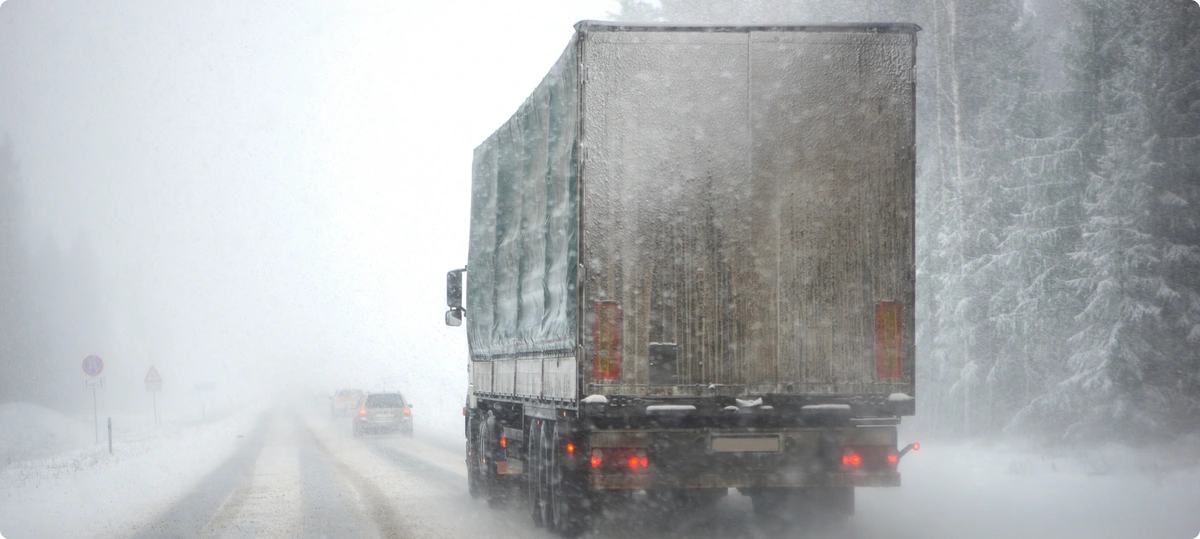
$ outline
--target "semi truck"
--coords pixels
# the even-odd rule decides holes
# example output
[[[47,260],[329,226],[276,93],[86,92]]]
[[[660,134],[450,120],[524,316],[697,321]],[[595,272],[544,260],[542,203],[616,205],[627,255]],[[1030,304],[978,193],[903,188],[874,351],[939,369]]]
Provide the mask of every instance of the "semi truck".
[[[520,499],[536,523],[567,537],[581,533],[605,504],[637,490],[654,499],[711,501],[734,490],[750,497],[755,512],[809,509],[828,515],[851,515],[856,487],[899,487],[898,463],[914,444],[899,448],[899,418],[915,414],[914,368],[915,56],[917,25],[907,23],[751,26],[691,26],[579,22],[565,51],[514,115],[473,151],[468,264],[447,274],[447,325],[467,327],[469,387],[464,412],[469,492],[496,507]]]

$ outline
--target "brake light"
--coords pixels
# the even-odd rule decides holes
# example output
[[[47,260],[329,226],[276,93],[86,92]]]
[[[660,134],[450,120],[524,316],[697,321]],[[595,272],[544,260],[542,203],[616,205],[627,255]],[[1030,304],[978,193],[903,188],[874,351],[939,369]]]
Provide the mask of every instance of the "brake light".
[[[862,460],[860,456],[856,453],[851,452],[843,453],[842,462],[843,466],[854,468],[856,468],[861,465]]]
[[[408,407],[404,408],[403,413],[405,416],[409,416],[411,415],[411,411]]]
[[[591,468],[627,468],[632,471],[648,468],[648,455],[645,448],[605,448],[603,449],[593,449],[591,453]],[[605,462],[610,463],[605,466]]]
[[[342,398],[341,397],[337,397],[336,400],[337,402],[341,402],[342,400]]]
[[[573,455],[575,451],[575,446],[574,444],[569,442],[566,448],[569,455]]]
[[[894,454],[889,454],[887,458],[889,463],[894,465],[898,463],[898,456]]]
[[[359,409],[359,415],[361,416],[365,416],[366,414],[366,412],[365,407]]]
[[[506,437],[501,437],[499,441],[500,446],[503,448],[507,448],[507,441]]]
[[[618,304],[614,302],[596,302],[595,307],[595,320],[593,330],[594,353],[593,358],[593,378],[600,379],[617,379],[620,375],[621,310]]]
[[[876,338],[876,359],[877,377],[884,378],[897,378],[902,377],[903,345],[903,327],[902,306],[900,302],[882,301],[877,303],[875,324]]]

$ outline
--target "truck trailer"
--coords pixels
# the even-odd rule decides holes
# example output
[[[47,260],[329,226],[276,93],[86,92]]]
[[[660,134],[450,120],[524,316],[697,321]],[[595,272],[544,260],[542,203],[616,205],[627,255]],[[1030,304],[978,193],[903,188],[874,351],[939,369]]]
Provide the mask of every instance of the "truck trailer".
[[[447,325],[467,325],[469,389],[464,410],[469,491],[496,506],[527,497],[533,521],[567,537],[581,532],[606,501],[637,490],[657,498],[705,502],[735,490],[751,497],[755,512],[810,509],[829,515],[852,515],[855,487],[899,487],[898,462],[913,445],[898,448],[897,425],[915,410],[914,368],[915,60],[917,26],[908,23],[752,26],[641,25],[584,21],[554,66],[514,115],[474,150],[467,266],[447,273]]]

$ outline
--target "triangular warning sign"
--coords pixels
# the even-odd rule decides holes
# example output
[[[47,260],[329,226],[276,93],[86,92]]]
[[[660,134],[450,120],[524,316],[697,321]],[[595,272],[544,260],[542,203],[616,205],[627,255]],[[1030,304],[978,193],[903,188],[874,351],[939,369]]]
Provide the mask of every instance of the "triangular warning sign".
[[[145,377],[144,384],[162,384],[162,379],[157,370],[152,366]]]

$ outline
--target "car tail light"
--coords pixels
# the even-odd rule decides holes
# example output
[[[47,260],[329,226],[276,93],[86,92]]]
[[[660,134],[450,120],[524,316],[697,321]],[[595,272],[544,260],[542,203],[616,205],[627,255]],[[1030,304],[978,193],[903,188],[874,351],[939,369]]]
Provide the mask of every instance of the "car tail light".
[[[405,416],[409,416],[411,415],[411,411],[409,408],[405,407],[403,411],[403,413]]]
[[[590,460],[592,468],[599,468],[603,461],[603,452],[599,449],[593,449]]]
[[[857,469],[862,464],[862,457],[855,452],[847,451],[842,455],[842,463],[845,467]]]
[[[568,442],[567,447],[566,445],[567,452],[569,455],[573,455],[575,451],[575,445],[572,443]]]
[[[360,416],[364,416],[366,415],[366,411],[365,407],[359,409],[359,414]]]
[[[600,379],[617,379],[620,375],[621,310],[618,304],[614,302],[597,302],[595,306],[595,320],[593,330],[594,353],[593,358],[593,378]]]
[[[500,446],[503,448],[507,448],[507,441],[506,437],[501,437],[499,441]]]
[[[903,325],[902,306],[900,302],[882,301],[877,303],[875,324],[876,336],[876,358],[877,376],[881,378],[897,378],[902,377],[903,347]]]

